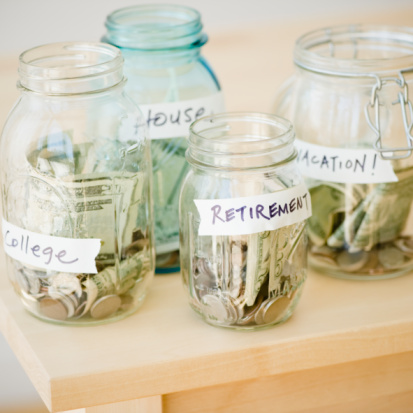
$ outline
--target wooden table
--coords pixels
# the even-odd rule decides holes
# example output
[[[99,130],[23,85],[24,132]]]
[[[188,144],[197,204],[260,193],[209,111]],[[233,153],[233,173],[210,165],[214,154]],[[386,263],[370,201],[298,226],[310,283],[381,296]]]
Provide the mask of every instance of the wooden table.
[[[0,283],[0,328],[47,406],[53,412],[72,411],[90,413],[161,412],[170,413],[243,412],[250,411],[267,413],[270,405],[278,412],[342,412],[407,412],[413,401],[413,275],[377,282],[344,281],[310,273],[302,298],[292,318],[283,325],[259,332],[237,332],[211,327],[200,320],[189,308],[179,275],[156,277],[154,284],[142,308],[132,316],[116,323],[92,327],[66,327],[49,324],[36,319],[26,312],[3,276]],[[150,411],[141,406],[152,406]]]
[[[26,313],[5,277],[4,257],[0,253],[0,328],[47,406],[52,412],[101,413],[183,413],[308,412],[364,412],[413,412],[413,274],[386,281],[364,282],[338,280],[310,272],[302,298],[292,318],[283,325],[263,331],[251,333],[234,332],[207,326],[189,308],[179,275],[157,277],[143,306],[137,313],[124,320],[111,324],[93,327],[61,327],[40,321]],[[269,111],[275,91],[292,70],[292,48],[295,37],[310,29],[351,20],[345,16],[322,22],[309,21],[286,26],[269,26],[212,36],[205,53],[220,76],[230,110]],[[0,65],[0,85],[3,94],[0,103],[0,120],[1,124],[18,93],[14,91],[16,60],[6,58]],[[375,14],[360,17],[358,21],[400,24],[412,24],[413,9],[379,16]]]

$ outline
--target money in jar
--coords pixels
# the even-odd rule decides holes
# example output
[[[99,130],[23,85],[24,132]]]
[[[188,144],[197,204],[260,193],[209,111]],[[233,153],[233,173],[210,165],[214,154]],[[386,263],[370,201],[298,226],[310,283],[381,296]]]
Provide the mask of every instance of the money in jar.
[[[188,294],[190,306],[209,324],[233,329],[254,330],[281,323],[289,318],[298,302],[306,279],[307,259],[307,244],[306,223],[311,214],[311,202],[309,193],[296,166],[293,126],[285,119],[271,115],[252,113],[225,113],[201,119],[191,124],[187,157],[191,169],[184,182],[180,196],[181,264],[183,280]]]
[[[370,280],[398,276],[413,269],[413,233],[411,207],[413,199],[413,108],[412,104],[413,70],[413,32],[411,28],[364,25],[353,25],[326,28],[305,34],[297,40],[294,55],[297,73],[278,96],[275,113],[290,118],[296,127],[299,169],[305,177],[312,199],[313,214],[308,224],[310,248],[309,261],[312,266],[326,274],[343,278]]]
[[[167,4],[153,4],[147,3],[115,10],[107,17],[104,41],[120,48],[125,60],[124,72],[128,80],[126,87],[127,93],[139,106],[147,121],[151,143],[153,182],[154,226],[156,250],[156,273],[171,273],[179,271],[179,232],[178,209],[180,188],[189,168],[185,158],[189,125],[200,117],[224,111],[223,93],[214,71],[201,53],[208,38],[204,31],[200,13],[195,9],[181,5]]]
[[[142,303],[154,272],[153,222],[150,197],[151,175],[150,149],[146,122],[139,110],[124,94],[123,59],[119,50],[107,44],[74,42],[45,45],[26,51],[21,55],[19,68],[21,97],[6,122],[0,144],[1,183],[3,212],[2,223],[3,248],[6,254],[8,274],[26,309],[40,319],[61,324],[96,324],[118,319],[134,312]]]

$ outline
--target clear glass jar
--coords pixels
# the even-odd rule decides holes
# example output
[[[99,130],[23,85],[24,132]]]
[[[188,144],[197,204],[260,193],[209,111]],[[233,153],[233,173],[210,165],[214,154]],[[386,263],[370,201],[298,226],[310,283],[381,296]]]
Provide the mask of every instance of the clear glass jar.
[[[150,198],[151,178],[150,150],[146,122],[136,105],[124,94],[123,59],[118,48],[102,43],[57,43],[42,46],[26,51],[20,56],[19,69],[21,95],[6,122],[0,142],[1,185],[3,208],[2,230],[9,276],[25,307],[34,315],[44,320],[64,324],[95,324],[121,318],[135,311],[141,304],[154,271],[154,256],[152,210]]]
[[[308,33],[297,40],[294,53],[296,74],[279,93],[274,113],[290,118],[295,126],[299,151],[298,164],[311,192],[313,215],[309,222],[310,264],[319,270],[333,276],[356,279],[373,279],[393,277],[413,269],[413,243],[410,211],[413,197],[413,132],[412,128],[413,114],[411,100],[413,77],[413,29],[385,26],[354,25],[328,28]]]
[[[191,125],[187,158],[191,169],[183,184],[180,196],[180,232],[181,270],[191,306],[208,324],[235,329],[258,329],[283,322],[290,316],[298,301],[306,278],[307,244],[305,229],[306,220],[311,212],[311,204],[307,190],[295,164],[294,132],[290,123],[284,119],[271,115],[252,113],[236,113],[204,117]]]
[[[186,141],[189,131],[189,125],[200,117],[224,111],[223,99],[219,84],[210,66],[200,54],[202,46],[206,43],[207,37],[202,31],[201,15],[195,10],[187,7],[174,5],[141,5],[118,10],[109,15],[106,22],[107,32],[103,40],[120,48],[125,59],[125,74],[128,78],[127,91],[141,109],[147,120],[151,139],[151,147],[153,166],[153,192],[155,220],[156,273],[179,271],[179,233],[178,210],[179,193],[182,182],[188,171],[188,165],[185,160]]]

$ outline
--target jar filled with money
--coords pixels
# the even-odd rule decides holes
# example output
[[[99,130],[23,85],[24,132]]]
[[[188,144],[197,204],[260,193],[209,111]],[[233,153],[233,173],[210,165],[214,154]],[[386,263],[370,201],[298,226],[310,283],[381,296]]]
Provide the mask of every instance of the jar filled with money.
[[[306,180],[312,199],[313,217],[309,220],[310,264],[319,270],[333,276],[356,279],[377,279],[397,276],[413,269],[413,232],[411,220],[411,206],[413,198],[413,110],[412,103],[413,71],[413,28],[366,25],[353,25],[328,28],[305,34],[296,43],[294,57],[297,69],[295,75],[279,93],[274,113],[290,118],[296,127],[299,167]]]
[[[151,5],[147,4],[119,9],[108,16],[106,23],[107,32],[103,40],[120,48],[125,59],[125,74],[128,79],[126,87],[128,93],[139,106],[146,118],[150,133],[153,168],[153,191],[155,226],[156,273],[166,273],[179,271],[179,232],[178,211],[179,193],[182,182],[188,171],[188,165],[185,160],[186,140],[189,133],[189,125],[198,118],[224,111],[223,96],[218,82],[211,68],[201,54],[201,49],[208,39],[204,32],[200,14],[194,9],[176,5]]]
[[[180,198],[181,260],[182,276],[188,293],[191,307],[210,324],[235,329],[257,329],[281,323],[290,316],[300,297],[306,276],[307,251],[306,220],[311,214],[310,197],[295,164],[297,154],[293,144],[294,134],[292,126],[287,120],[271,115],[252,113],[234,113],[217,115],[200,119],[191,125],[187,159],[192,168],[182,186]]]
[[[7,120],[0,142],[1,181],[3,214],[2,223],[3,244],[7,259],[7,270],[14,287],[27,310],[41,319],[62,324],[94,324],[119,319],[135,311],[142,302],[154,271],[153,223],[150,197],[151,175],[150,150],[146,123],[139,109],[124,93],[123,59],[120,50],[106,43],[51,43],[26,51],[20,56],[19,69],[21,96]]]

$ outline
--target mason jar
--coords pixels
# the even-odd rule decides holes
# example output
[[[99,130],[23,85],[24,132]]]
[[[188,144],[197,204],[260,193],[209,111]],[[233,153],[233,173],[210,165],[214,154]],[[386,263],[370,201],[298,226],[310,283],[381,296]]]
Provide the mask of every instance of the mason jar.
[[[19,87],[21,95],[7,119],[0,142],[1,185],[3,213],[2,226],[3,243],[7,258],[7,273],[25,308],[39,319],[64,324],[95,324],[121,318],[135,311],[141,304],[154,271],[154,258],[152,208],[150,199],[151,177],[150,150],[146,123],[139,109],[124,93],[123,59],[119,50],[107,44],[74,42],[44,45],[24,52],[19,59]]]
[[[190,127],[189,144],[186,157],[191,169],[183,184],[180,196],[180,231],[181,270],[191,306],[208,324],[235,329],[256,329],[281,323],[289,318],[299,299],[306,276],[307,251],[306,222],[311,213],[310,197],[295,163],[297,154],[293,144],[294,134],[292,126],[287,120],[271,115],[255,113],[233,113],[201,118]]]
[[[118,10],[109,15],[106,22],[107,32],[103,40],[120,48],[125,59],[125,74],[128,79],[127,92],[139,106],[146,118],[150,133],[153,168],[153,191],[155,226],[156,262],[156,273],[179,271],[179,232],[178,207],[180,187],[189,167],[185,160],[186,141],[189,131],[189,125],[198,118],[224,111],[223,96],[215,74],[201,54],[201,49],[207,41],[207,37],[203,30],[200,13],[191,8],[174,5],[139,5]]]
[[[411,220],[411,205],[413,197],[413,132],[412,128],[413,114],[411,99],[413,78],[413,28],[366,25],[354,25],[328,28],[307,33],[297,40],[294,53],[296,73],[279,93],[274,113],[290,118],[296,128],[299,167],[306,180],[311,195],[313,211],[308,228],[310,247],[309,261],[311,265],[320,271],[333,276],[356,279],[374,279],[398,276],[413,269],[413,244]]]

